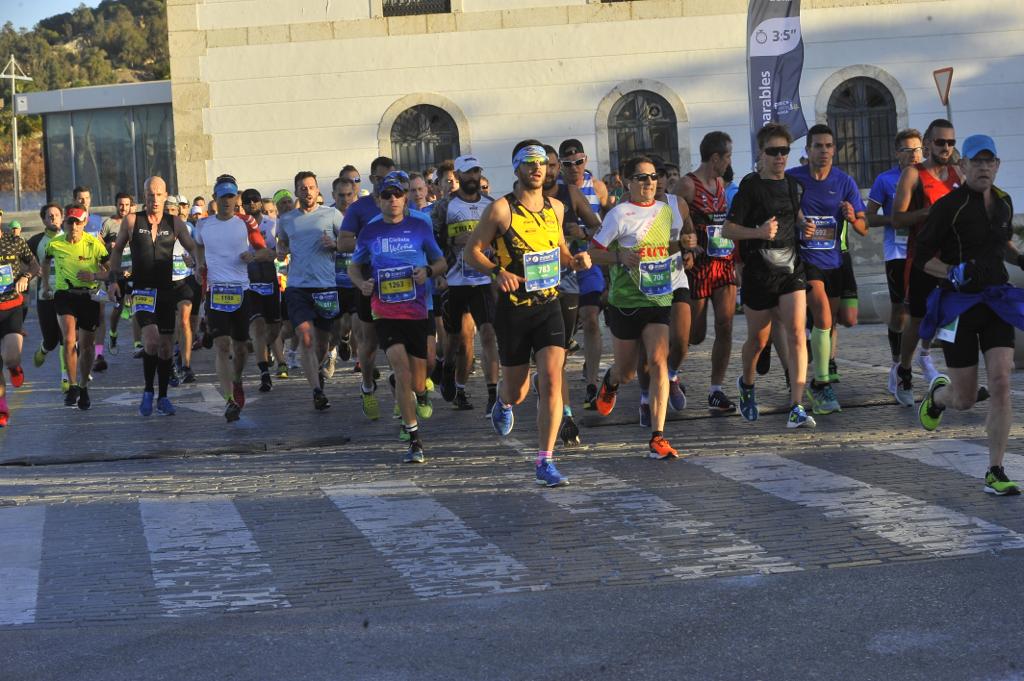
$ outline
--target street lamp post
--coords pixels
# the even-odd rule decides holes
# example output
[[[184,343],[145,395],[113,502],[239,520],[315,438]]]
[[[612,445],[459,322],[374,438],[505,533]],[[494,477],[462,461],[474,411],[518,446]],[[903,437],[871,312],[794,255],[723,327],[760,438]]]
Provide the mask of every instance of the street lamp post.
[[[11,83],[12,129],[12,145],[13,177],[15,204],[15,211],[21,211],[20,194],[20,156],[18,144],[16,100],[16,84],[17,80],[30,81],[33,79],[28,77],[17,63],[12,54],[0,77],[10,79]]]

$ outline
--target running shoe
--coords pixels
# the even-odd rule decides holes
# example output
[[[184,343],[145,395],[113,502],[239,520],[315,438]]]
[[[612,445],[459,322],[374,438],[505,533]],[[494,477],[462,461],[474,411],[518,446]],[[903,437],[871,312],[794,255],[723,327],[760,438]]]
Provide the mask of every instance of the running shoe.
[[[108,368],[108,364],[102,354],[96,356],[96,359],[93,368],[96,372],[105,372]]]
[[[83,411],[91,408],[91,400],[88,392],[88,388],[84,386],[80,387],[77,403],[78,408]]]
[[[180,384],[180,377],[176,368],[172,364],[170,375],[168,381],[169,387],[178,387]]]
[[[399,432],[399,440],[403,442],[411,442],[411,435],[404,427],[400,427]]]
[[[183,367],[182,374],[182,384],[191,384],[196,382],[196,378],[194,373],[190,367]]]
[[[176,414],[176,409],[169,399],[168,397],[160,397],[157,401],[156,412],[158,416],[172,416]]]
[[[279,363],[277,367],[277,379],[285,379],[289,378],[288,368],[287,364],[283,363]]]
[[[990,398],[990,394],[986,386],[983,385],[978,388],[976,400],[978,402],[984,402]]]
[[[709,394],[708,399],[708,409],[712,414],[721,415],[736,412],[736,405],[729,400],[721,390],[717,390]]]
[[[154,395],[153,391],[144,391],[142,397],[139,408],[139,414],[144,417],[151,416],[153,411]]]
[[[5,398],[0,398],[0,428],[7,427],[9,422],[9,409]]]
[[[565,447],[571,447],[580,445],[580,432],[578,427],[571,415],[565,415],[559,430],[559,437]]]
[[[833,413],[840,412],[841,408],[830,384],[826,383],[822,384],[816,384],[812,381],[810,385],[806,388],[811,400],[813,413],[819,415],[825,415]]]
[[[433,413],[433,407],[428,392],[424,392],[422,396],[416,396],[416,413],[418,418],[425,420],[430,419]]]
[[[836,361],[833,359],[829,359],[829,383],[840,383],[840,374],[839,374]]]
[[[1003,496],[1011,496],[1020,494],[1020,490],[1018,484],[1008,478],[1002,466],[992,466],[986,473],[984,491],[987,493]]]
[[[569,480],[560,473],[551,459],[544,459],[541,463],[537,464],[535,469],[536,475],[536,483],[550,487],[568,486]]]
[[[135,342],[133,348],[133,359],[140,359],[143,354],[143,346],[141,342]],[[212,342],[210,346],[212,348]]]
[[[609,387],[610,369],[606,371],[603,379],[596,399],[594,403],[596,409],[601,416],[608,416],[613,410],[615,406],[617,395],[617,387],[614,391]]]
[[[765,375],[769,373],[771,365],[772,344],[770,340],[758,357],[756,365],[756,371],[758,375]]]
[[[897,364],[897,382],[895,394],[895,398],[900,405],[908,407],[913,407],[915,402],[914,398],[912,382],[912,371]]]
[[[447,402],[452,402],[456,396],[455,375],[455,366],[450,366],[446,363],[444,367],[441,385],[441,397]]]
[[[948,376],[939,373],[931,383],[926,396],[922,401],[919,407],[919,419],[922,426],[928,431],[932,431],[936,430],[940,423],[944,407],[938,407],[934,402],[934,394],[938,388],[949,385],[950,381]]]
[[[362,410],[365,416],[372,421],[378,420],[380,415],[378,400],[373,392],[367,393],[361,390]]]
[[[417,441],[410,443],[408,450],[402,459],[403,463],[425,463],[425,457],[421,443]]]
[[[33,362],[35,367],[41,367],[45,362],[46,357],[48,353],[44,351],[44,350],[41,344],[35,352],[33,356]]]
[[[273,386],[271,376],[268,370],[261,373],[260,380],[260,385],[258,390],[265,393],[271,391]]]
[[[739,393],[739,406],[742,416],[749,421],[757,421],[759,413],[755,395],[755,386],[745,387],[742,381],[742,377],[737,377],[737,386]]]
[[[298,358],[296,350],[288,350],[286,354],[287,354],[287,362],[288,368],[293,369],[300,368],[301,364]]]
[[[485,418],[489,418],[492,411],[496,402],[496,398],[493,398],[489,396],[487,402],[486,410],[484,411],[483,416]]]
[[[351,357],[351,345],[350,347],[351,334],[348,334],[341,339],[337,347],[337,357],[343,361],[348,361]]]
[[[457,390],[456,394],[452,402],[454,410],[462,411],[471,410],[475,408],[469,401],[467,396],[464,390]]]
[[[687,404],[687,400],[685,387],[677,376],[669,381],[669,403],[673,410],[678,412],[684,410]]]
[[[242,407],[236,403],[233,399],[229,399],[227,402],[224,414],[225,418],[228,423],[239,421]]]
[[[329,408],[330,406],[329,400],[326,395],[322,390],[314,391],[313,401],[314,409],[318,411],[323,411]]]
[[[429,392],[435,392],[435,383],[429,376],[425,378],[425,389]]]
[[[584,410],[596,410],[596,403],[598,392],[597,386],[593,384],[588,384],[586,387],[586,396],[583,405]]]
[[[640,403],[638,408],[639,416],[639,423],[641,427],[650,428],[651,424],[651,412],[649,403]]]
[[[648,458],[662,460],[679,457],[678,453],[662,435],[652,436],[649,442],[649,447]]]
[[[62,376],[61,381],[61,389],[62,393],[66,394],[70,388],[70,382],[67,376]]]
[[[322,373],[328,379],[333,378],[336,370],[337,351],[332,349],[327,355],[321,365]]]
[[[812,416],[807,414],[803,406],[798,404],[791,409],[787,423],[787,428],[793,429],[803,427],[812,428],[816,426],[816,421]]]
[[[495,432],[502,436],[506,436],[510,434],[514,426],[515,419],[512,407],[504,407],[500,401],[496,401],[495,405],[492,409],[491,414],[491,421]]]
[[[244,408],[245,402],[245,398],[243,385],[241,381],[232,381],[232,398],[239,408]]]
[[[889,393],[896,397],[897,393],[897,386],[899,381],[898,372],[899,362],[894,362],[890,368],[888,374],[887,389]]]
[[[940,373],[935,366],[930,354],[923,355],[919,352],[916,359],[916,362],[926,382],[930,385]]]
[[[111,355],[115,355],[119,354],[119,349],[117,344],[118,336],[117,332],[112,332],[109,334],[107,348]]]
[[[572,356],[579,352],[581,348],[577,340],[573,336],[570,340],[566,348],[566,352],[567,356]]]
[[[68,390],[64,398],[64,405],[68,407],[73,407],[77,406],[77,403],[80,392],[80,387],[77,385],[70,385]]]
[[[14,388],[20,388],[24,383],[24,379],[25,377],[24,372],[21,366],[8,367],[11,383]]]

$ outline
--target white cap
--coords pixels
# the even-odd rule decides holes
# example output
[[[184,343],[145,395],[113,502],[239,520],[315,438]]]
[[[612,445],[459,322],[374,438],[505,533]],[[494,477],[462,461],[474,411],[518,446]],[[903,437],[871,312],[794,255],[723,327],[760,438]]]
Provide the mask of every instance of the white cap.
[[[454,168],[456,172],[463,173],[468,172],[475,168],[482,168],[482,165],[477,158],[471,155],[463,155],[454,160]]]

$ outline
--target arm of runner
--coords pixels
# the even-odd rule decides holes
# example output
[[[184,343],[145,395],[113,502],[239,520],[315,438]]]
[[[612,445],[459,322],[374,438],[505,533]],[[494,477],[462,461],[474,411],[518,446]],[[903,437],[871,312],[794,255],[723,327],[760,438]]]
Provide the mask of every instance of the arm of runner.
[[[684,175],[677,180],[674,190],[675,195],[687,204],[695,198],[696,189],[692,179],[688,176]]]
[[[283,261],[288,255],[290,251],[289,246],[289,241],[287,231],[283,228],[283,224],[279,223],[278,227],[276,249],[277,259]],[[337,250],[340,252],[351,252],[349,251],[343,251],[340,246],[341,242],[341,234],[339,231]]]
[[[598,265],[621,265],[628,268],[639,267],[640,259],[639,254],[632,250],[623,248],[616,242],[618,238],[619,224],[616,218],[617,213],[607,213],[604,218],[601,229],[592,238],[593,249],[591,249],[591,260]],[[615,243],[615,249],[610,248]]]
[[[118,279],[122,272],[122,257],[124,249],[130,239],[135,222],[136,214],[130,212],[121,222],[116,239],[110,253],[110,271],[108,283],[108,295],[116,300],[121,294]]]
[[[601,218],[595,214],[586,198],[578,187],[570,186],[569,191],[573,204],[573,208],[578,218],[582,219],[586,226],[586,230],[580,229],[583,234],[577,236],[570,234],[576,238],[582,238],[589,239],[602,227]]]
[[[885,226],[891,223],[891,218],[880,213],[882,206],[870,198],[866,205],[866,211],[865,220],[868,228]]]
[[[914,255],[913,266],[921,269],[928,274],[942,279],[946,279],[951,268],[951,264],[944,262],[938,257],[940,253],[940,245],[945,241],[952,226],[952,215],[947,213],[942,204],[947,202],[940,202],[932,206],[924,225],[917,235],[917,247]]]
[[[491,203],[484,211],[463,250],[463,258],[465,263],[481,272],[492,274],[499,288],[506,293],[515,292],[525,282],[524,278],[494,265],[484,252],[501,234],[503,226],[511,224],[511,211],[507,199],[501,198]]]
[[[909,211],[914,189],[919,181],[919,170],[914,166],[908,166],[901,173],[897,186],[892,210],[891,223],[895,228],[908,228],[912,227],[928,216],[929,208],[924,208],[913,211]]]
[[[365,296],[369,297],[372,293],[374,289],[374,281],[366,279],[363,275],[363,265],[370,265],[371,255],[369,249],[365,247],[360,247],[358,243],[354,249],[352,260],[346,269],[355,287]]]
[[[599,200],[602,213],[605,213],[613,207],[610,201],[610,196],[606,184],[601,180],[595,178],[593,181],[593,186],[595,193]]]
[[[564,217],[565,206],[562,202],[553,198],[550,201],[559,223],[563,225],[563,229],[559,233],[560,264],[564,267],[566,267],[574,271],[589,269],[591,266],[591,261],[588,254],[585,251],[574,255],[570,250],[565,240]]]

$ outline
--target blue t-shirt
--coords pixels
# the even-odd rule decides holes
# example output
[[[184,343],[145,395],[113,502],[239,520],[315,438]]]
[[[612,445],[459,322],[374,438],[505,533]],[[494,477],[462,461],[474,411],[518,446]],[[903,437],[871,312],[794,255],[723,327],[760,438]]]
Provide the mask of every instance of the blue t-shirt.
[[[373,195],[368,195],[360,198],[348,207],[345,213],[344,218],[341,224],[341,231],[350,232],[358,237],[364,227],[373,219],[380,216],[381,212]]]
[[[881,173],[875,180],[869,193],[868,198],[881,206],[883,215],[891,217],[896,190],[902,170],[898,166]],[[909,229],[896,230],[891,224],[885,224],[884,229],[883,248],[885,261],[907,258],[907,241],[909,233]]]
[[[104,220],[99,214],[88,213],[87,222],[85,227],[85,231],[97,237],[99,237],[101,233]]]
[[[427,284],[416,284],[412,277],[414,268],[423,266],[444,257],[434,237],[431,222],[415,214],[409,214],[401,222],[393,224],[380,220],[371,221],[361,229],[353,256],[353,263],[369,266],[369,274],[375,286],[370,303],[374,318],[393,319],[427,319],[429,293]]]
[[[321,206],[306,214],[297,208],[279,217],[277,229],[277,239],[288,246],[291,256],[287,286],[299,288],[335,288],[335,248],[324,248],[322,238],[325,234],[333,239],[341,223],[342,217],[338,211],[332,208]]]
[[[836,269],[842,265],[841,237],[844,218],[841,208],[842,201],[850,202],[856,212],[864,212],[865,208],[854,179],[834,166],[827,177],[820,181],[812,178],[809,165],[786,170],[789,175],[798,181],[803,189],[801,208],[805,217],[815,222],[818,228],[814,237],[809,240],[800,239],[800,255],[802,260],[822,270]],[[802,234],[802,225],[798,225],[798,229]]]

